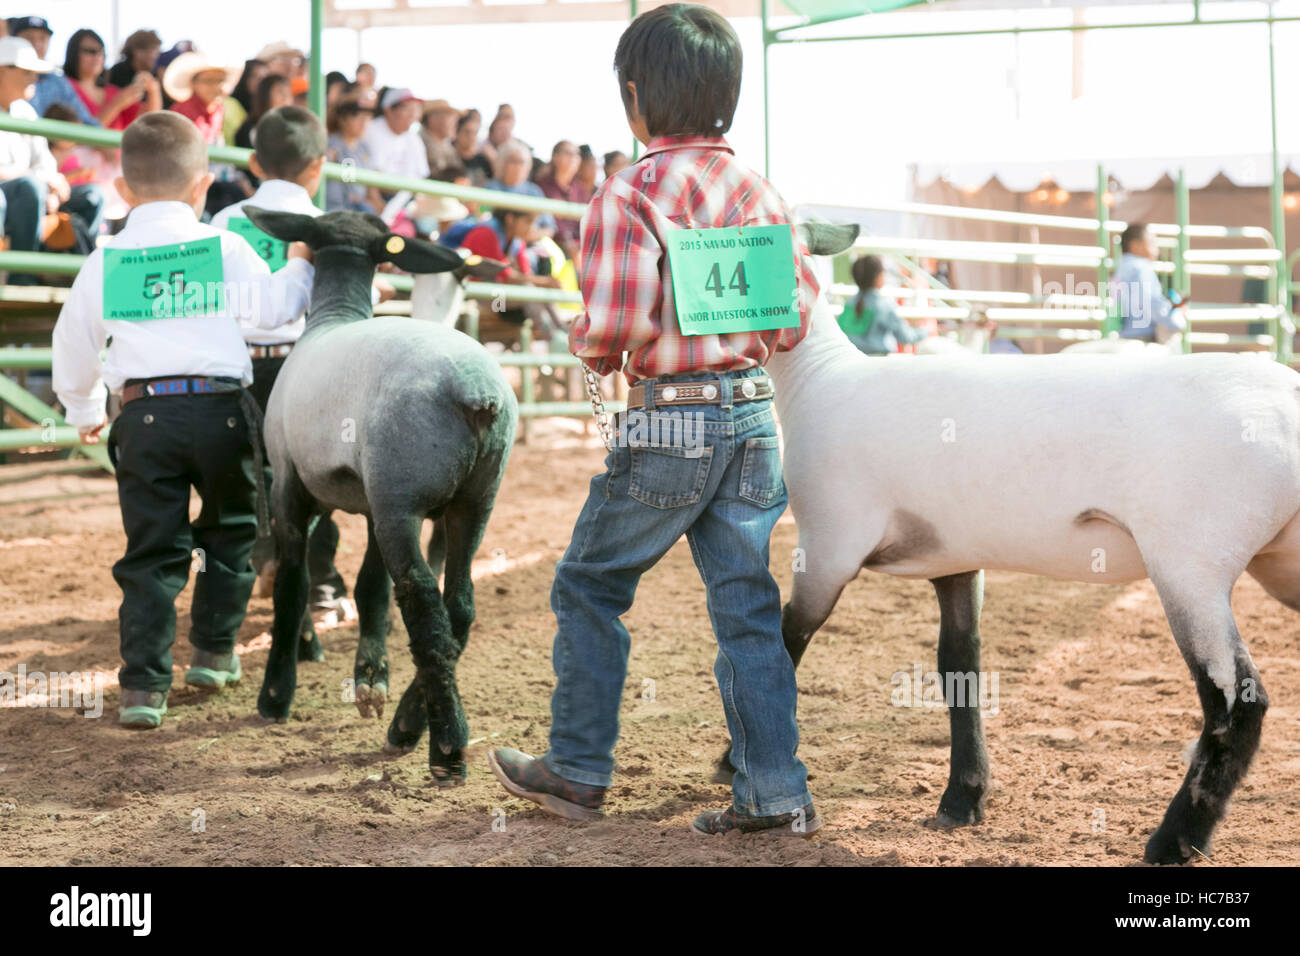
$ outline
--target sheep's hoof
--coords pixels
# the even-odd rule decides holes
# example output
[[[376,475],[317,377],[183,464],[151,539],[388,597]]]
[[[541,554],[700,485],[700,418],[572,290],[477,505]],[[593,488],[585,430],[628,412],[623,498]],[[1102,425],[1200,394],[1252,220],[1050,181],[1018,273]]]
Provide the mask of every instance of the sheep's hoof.
[[[427,719],[423,721],[416,721],[413,727],[404,719],[400,704],[398,709],[387,731],[387,748],[390,752],[407,753],[414,749],[418,744],[427,724]]]
[[[954,797],[945,792],[935,818],[936,824],[941,827],[949,828],[976,825],[984,821],[985,812],[982,799],[971,800],[965,797]]]
[[[325,662],[325,653],[318,639],[317,635],[313,632],[304,632],[298,644],[297,660],[301,662]]]
[[[445,755],[440,753],[435,756],[431,756],[430,771],[434,784],[440,789],[464,785],[467,781],[467,765],[460,750]]]
[[[378,683],[372,686],[364,683],[358,683],[355,688],[355,703],[361,717],[366,718],[373,716],[377,718],[382,718],[386,700],[387,685]]]
[[[1147,863],[1165,865],[1181,865],[1193,862],[1202,857],[1208,859],[1209,847],[1209,839],[1202,840],[1203,846],[1198,846],[1187,838],[1186,834],[1180,834],[1161,826],[1151,837],[1145,847],[1144,859]]]
[[[292,693],[276,693],[270,688],[264,687],[258,697],[258,711],[261,717],[268,721],[283,723],[287,721],[292,705]]]

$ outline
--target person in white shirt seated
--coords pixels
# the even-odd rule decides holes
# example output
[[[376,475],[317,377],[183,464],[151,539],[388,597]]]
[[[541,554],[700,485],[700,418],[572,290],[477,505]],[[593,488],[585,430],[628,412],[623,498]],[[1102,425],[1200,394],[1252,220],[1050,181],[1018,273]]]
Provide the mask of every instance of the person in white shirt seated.
[[[240,324],[271,328],[304,311],[315,276],[308,248],[299,242],[286,249],[287,264],[274,273],[242,238],[198,221],[212,180],[203,135],[188,118],[170,110],[141,115],[123,132],[118,192],[131,208],[124,230],[86,257],[60,313],[53,335],[53,384],[68,421],[88,444],[98,442],[106,425],[107,392],[121,392],[121,410],[108,436],[127,548],[112,572],[124,594],[119,616],[121,654],[119,723],[135,727],[159,727],[167,709],[176,621],[175,601],[193,569],[197,571],[192,603],[188,684],[217,690],[240,679],[242,670],[233,648],[255,580],[249,557],[259,532],[269,534],[266,502],[259,493],[260,419],[247,387],[254,379]],[[190,487],[197,489],[203,508],[190,519]]]
[[[273,271],[284,266],[287,243],[261,232],[247,217],[244,206],[318,217],[323,211],[312,201],[321,184],[327,146],[327,130],[311,111],[293,106],[284,106],[266,112],[255,126],[255,151],[248,164],[261,183],[251,197],[221,209],[211,220],[214,226],[236,232],[245,238]],[[317,521],[309,538],[308,561],[311,584],[311,613],[318,623],[343,623],[356,617],[355,609],[347,597],[347,586],[333,563],[339,539],[338,526],[327,514]],[[301,311],[272,330],[246,324],[242,331],[252,362],[253,382],[249,389],[264,414],[274,383],[293,346],[305,331],[306,302]],[[270,596],[274,569],[274,540],[262,538],[253,551],[252,562],[261,580],[260,595]],[[272,478],[269,465],[264,467],[264,479],[268,494]]]
[[[381,114],[373,119],[368,126],[363,140],[370,154],[374,169],[387,174],[426,179],[430,173],[426,149],[415,124],[420,114],[421,101],[413,95],[409,89],[395,88],[385,92],[380,104]],[[390,191],[385,194],[385,199],[392,195]]]

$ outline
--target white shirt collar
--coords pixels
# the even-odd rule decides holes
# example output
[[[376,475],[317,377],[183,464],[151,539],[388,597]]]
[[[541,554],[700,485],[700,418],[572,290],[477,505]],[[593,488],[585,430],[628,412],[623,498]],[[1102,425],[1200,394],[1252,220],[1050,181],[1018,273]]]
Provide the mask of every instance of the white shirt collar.
[[[305,211],[308,206],[314,211],[316,207],[310,194],[298,184],[278,179],[266,179],[261,182],[254,194],[243,205],[261,206],[259,200],[274,204],[270,207],[280,209],[296,207]]]
[[[130,210],[126,228],[133,228],[163,221],[184,221],[190,224],[198,224],[198,219],[193,210],[187,203],[172,201],[155,201],[144,203]]]

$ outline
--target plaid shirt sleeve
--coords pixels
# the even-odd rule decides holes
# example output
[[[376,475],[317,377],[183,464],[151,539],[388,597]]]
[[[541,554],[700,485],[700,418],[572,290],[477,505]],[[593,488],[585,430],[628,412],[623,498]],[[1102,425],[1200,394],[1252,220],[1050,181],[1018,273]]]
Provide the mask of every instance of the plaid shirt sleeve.
[[[634,352],[638,347],[654,340],[660,333],[659,315],[663,306],[660,263],[664,250],[646,218],[636,207],[646,199],[618,180],[609,180],[594,199],[583,220],[581,230],[584,268],[580,285],[586,310],[570,326],[569,350],[601,376],[622,369],[624,352]]]

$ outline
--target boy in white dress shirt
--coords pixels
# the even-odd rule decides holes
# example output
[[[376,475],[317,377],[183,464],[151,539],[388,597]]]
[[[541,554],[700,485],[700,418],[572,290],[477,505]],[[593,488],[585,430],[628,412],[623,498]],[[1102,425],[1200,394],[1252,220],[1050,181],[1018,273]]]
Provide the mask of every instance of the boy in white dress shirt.
[[[193,647],[186,683],[219,689],[241,677],[234,644],[255,578],[248,559],[258,531],[253,428],[250,422],[252,369],[240,322],[270,327],[304,310],[314,275],[309,251],[298,243],[286,252],[291,261],[274,275],[246,241],[198,221],[211,180],[203,137],[190,121],[175,112],[157,111],[138,118],[123,133],[118,191],[132,208],[124,230],[86,258],[54,330],[53,386],[84,442],[97,443],[106,424],[107,391],[121,392],[122,407],[107,440],[114,461],[127,548],[112,571],[124,594],[119,616],[122,655],[120,721],[125,726],[157,727],[164,717],[172,675],[171,647],[175,633],[175,601],[192,568],[198,571],[192,605],[190,640]],[[198,491],[203,506],[195,521],[188,517],[191,485]],[[111,337],[106,359],[101,364],[100,353]]]
[[[258,231],[243,211],[244,206],[316,216],[323,214],[312,199],[320,186],[327,149],[327,134],[324,126],[312,112],[292,105],[271,110],[260,119],[254,132],[255,151],[250,160],[250,169],[261,181],[252,197],[221,209],[212,219],[213,226],[239,232],[275,271],[284,266],[286,243]],[[356,618],[356,612],[346,598],[347,588],[333,562],[339,539],[338,526],[327,514],[316,522],[309,537],[308,562],[311,584],[310,606],[314,617],[332,615],[338,623]],[[263,413],[282,364],[305,329],[305,310],[271,331],[246,322],[242,331],[251,357],[254,379],[250,391]],[[264,537],[255,545],[252,562],[259,575],[273,568],[274,541]],[[308,656],[320,659],[319,643],[312,637]],[[264,473],[265,486],[270,489],[271,473],[268,465]],[[269,595],[269,574],[260,591]]]

